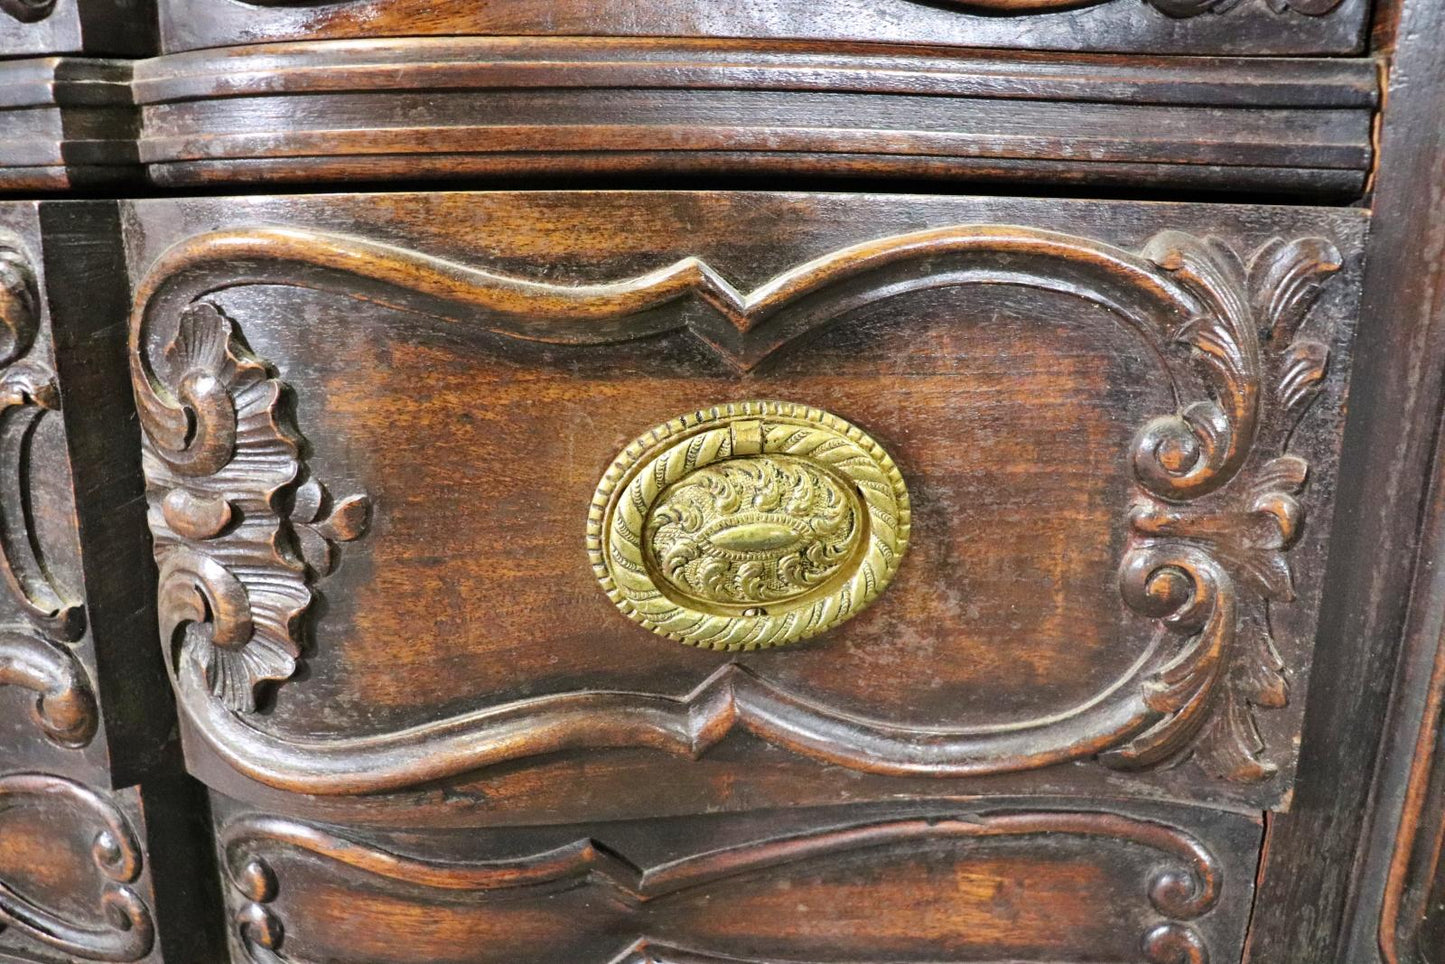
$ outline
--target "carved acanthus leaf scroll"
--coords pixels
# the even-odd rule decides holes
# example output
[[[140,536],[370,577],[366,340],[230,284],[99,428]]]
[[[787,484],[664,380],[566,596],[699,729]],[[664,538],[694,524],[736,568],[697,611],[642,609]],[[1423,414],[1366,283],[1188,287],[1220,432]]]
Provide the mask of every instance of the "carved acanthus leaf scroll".
[[[1145,887],[1150,905],[1164,919],[1140,937],[1144,958],[1153,964],[1206,964],[1208,956],[1202,936],[1189,924],[1218,906],[1223,879],[1222,867],[1196,837],[1167,824],[1109,813],[1038,810],[954,814],[853,825],[707,852],[644,869],[596,840],[586,839],[532,856],[485,862],[442,861],[403,855],[311,825],[276,817],[246,816],[227,824],[220,836],[228,879],[240,904],[234,916],[241,943],[258,964],[300,963],[285,953],[286,930],[274,905],[285,887],[274,866],[276,857],[303,854],[388,884],[430,891],[468,902],[547,900],[560,886],[595,888],[603,905],[618,907],[619,919],[610,933],[634,933],[622,947],[597,947],[599,963],[653,959],[648,951],[663,951],[648,938],[643,907],[665,903],[674,896],[726,891],[731,879],[762,874],[779,880],[804,879],[822,863],[866,853],[876,860],[921,841],[971,841],[980,846],[994,839],[1082,837],[1147,848],[1160,858]],[[744,964],[731,956],[717,958],[692,950],[687,961]]]
[[[51,577],[33,525],[30,495],[31,445],[41,421],[56,412],[60,403],[55,375],[34,349],[40,323],[39,297],[35,277],[16,237],[0,234],[0,573],[24,625],[0,628],[0,685],[16,685],[37,694],[32,714],[42,731],[54,742],[67,747],[81,747],[91,742],[98,727],[98,714],[87,674],[68,646],[84,638],[84,607],[70,599]]]
[[[165,387],[195,415],[194,429],[177,434],[155,423],[145,453],[156,558],[161,571],[159,613],[162,639],[180,641],[180,658],[199,665],[214,696],[233,711],[253,712],[259,686],[291,678],[301,651],[302,620],[312,600],[311,581],[332,571],[336,542],[356,538],[365,528],[369,503],[362,497],[334,503],[322,483],[306,476],[299,437],[280,410],[284,386],[244,345],[231,322],[215,305],[201,301],[184,310],[157,369]]]
[[[1248,267],[1224,244],[1168,231],[1153,240],[1144,255],[1189,287],[1205,310],[1176,331],[1173,341],[1187,348],[1210,387],[1210,398],[1145,426],[1136,444],[1136,467],[1142,495],[1130,514],[1132,538],[1120,571],[1123,597],[1137,612],[1159,620],[1162,632],[1186,640],[1175,656],[1144,681],[1145,701],[1160,716],[1147,730],[1103,754],[1104,761],[1120,767],[1154,766],[1193,754],[1210,773],[1230,780],[1257,781],[1274,774],[1254,719],[1254,708],[1280,708],[1289,701],[1284,666],[1271,636],[1268,606],[1294,600],[1294,585],[1286,553],[1299,534],[1305,512],[1298,498],[1308,479],[1308,463],[1284,451],[1292,431],[1320,388],[1329,355],[1323,343],[1296,337],[1327,276],[1340,268],[1340,253],[1324,240],[1272,241],[1257,252]]]
[[[1198,748],[1202,763],[1231,780],[1255,780],[1268,775],[1251,714],[1286,702],[1283,667],[1266,632],[1263,601],[1286,601],[1292,592],[1285,552],[1298,533],[1306,465],[1284,451],[1291,426],[1313,396],[1325,371],[1325,346],[1294,335],[1338,256],[1327,240],[1271,241],[1245,267],[1222,242],[1166,231],[1137,253],[1073,235],[1010,225],[963,225],[880,238],[814,259],[744,294],[701,258],[687,258],[637,277],[601,284],[555,285],[446,261],[360,238],[292,228],[258,228],[192,237],[163,254],[139,287],[132,329],[132,371],[143,428],[165,640],[184,639],[174,676],[180,706],[220,756],[252,779],[298,793],[364,793],[405,787],[511,759],[578,747],[648,746],[696,756],[740,726],[778,745],[828,762],[878,773],[951,777],[1034,768],[1100,755],[1113,766],[1143,767],[1173,761]],[[379,735],[294,742],[266,733],[246,720],[257,684],[291,677],[314,581],[327,569],[335,542],[360,534],[366,503],[345,500],[328,511],[325,493],[308,487],[295,434],[280,416],[281,387],[212,300],[214,293],[245,284],[289,285],[477,325],[510,337],[561,344],[603,344],[677,331],[691,332],[743,370],[848,310],[909,291],[1002,283],[1053,292],[1096,305],[1143,338],[1165,367],[1180,407],[1142,426],[1130,455],[1140,489],[1120,576],[1124,600],[1159,627],[1129,676],[1073,710],[1007,727],[917,728],[841,712],[777,686],[738,664],[721,668],[686,696],[581,690],[535,697]],[[672,535],[656,532],[665,553]]]
[[[7,811],[23,807],[37,808],[60,827],[82,826],[92,835],[91,857],[100,880],[97,896],[97,922],[76,922],[67,915],[41,906],[0,879],[0,931],[9,925],[30,938],[64,953],[68,958],[89,961],[128,962],[145,958],[154,945],[154,926],[150,910],[134,886],[142,872],[142,851],[129,821],[114,803],[99,793],[73,781],[46,774],[24,773],[0,776],[0,822]]]

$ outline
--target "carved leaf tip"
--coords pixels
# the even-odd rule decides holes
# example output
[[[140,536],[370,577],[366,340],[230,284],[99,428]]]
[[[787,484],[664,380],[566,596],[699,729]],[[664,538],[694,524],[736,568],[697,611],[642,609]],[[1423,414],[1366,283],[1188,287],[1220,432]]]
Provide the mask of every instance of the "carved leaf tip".
[[[323,524],[323,533],[336,541],[347,542],[356,540],[365,534],[369,526],[372,510],[372,500],[366,495],[353,495],[340,501]]]
[[[1343,267],[1343,258],[1335,243],[1323,238],[1313,237],[1286,242],[1275,237],[1259,248],[1251,259],[1249,269],[1249,288],[1254,308],[1272,342],[1281,346],[1293,338],[1321,293],[1324,281]]]
[[[1327,369],[1329,350],[1322,344],[1316,341],[1302,340],[1291,345],[1282,359],[1280,378],[1276,390],[1276,396],[1281,406],[1286,412],[1303,408],[1306,402],[1312,399],[1322,385]]]
[[[307,478],[296,490],[290,515],[302,560],[319,576],[331,574],[338,561],[337,544],[356,540],[365,534],[370,522],[372,507],[371,499],[363,494],[349,496],[334,502],[324,485],[314,478]]]
[[[1216,709],[1201,735],[1196,751],[1196,758],[1206,771],[1217,778],[1240,782],[1257,783],[1268,779],[1277,773],[1278,767],[1260,757],[1266,748],[1256,722],[1245,700],[1233,691],[1225,691],[1221,706]]]

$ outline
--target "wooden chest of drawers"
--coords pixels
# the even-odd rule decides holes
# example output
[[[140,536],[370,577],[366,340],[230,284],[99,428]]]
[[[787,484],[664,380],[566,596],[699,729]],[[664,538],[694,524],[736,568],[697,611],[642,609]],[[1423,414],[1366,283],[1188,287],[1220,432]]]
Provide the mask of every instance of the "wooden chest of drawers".
[[[0,190],[0,424],[0,960],[240,964],[795,964],[1440,962],[1441,951],[1434,446],[1445,381],[1440,300],[1445,56],[1425,39],[1445,23],[1439,0],[1242,3],[592,0],[467,2],[158,0],[143,10],[64,0],[0,6]]]

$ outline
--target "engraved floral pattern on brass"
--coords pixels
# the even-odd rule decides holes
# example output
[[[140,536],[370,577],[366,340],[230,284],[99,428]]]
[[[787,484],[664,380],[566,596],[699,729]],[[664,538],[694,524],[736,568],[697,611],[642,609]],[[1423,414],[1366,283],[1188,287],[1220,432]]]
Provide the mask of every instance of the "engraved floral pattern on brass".
[[[746,401],[694,412],[653,428],[627,447],[600,482],[589,516],[588,548],[598,580],[622,612],[656,633],[694,646],[722,650],[753,649],[781,645],[814,636],[850,618],[876,598],[892,579],[909,540],[910,498],[898,468],[878,443],[854,425],[820,409],[779,401]]]

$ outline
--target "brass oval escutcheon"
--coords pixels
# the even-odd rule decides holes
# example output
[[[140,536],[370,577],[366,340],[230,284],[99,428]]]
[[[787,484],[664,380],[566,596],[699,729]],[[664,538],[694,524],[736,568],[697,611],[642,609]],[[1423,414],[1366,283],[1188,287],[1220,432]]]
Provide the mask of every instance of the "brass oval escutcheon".
[[[814,636],[850,618],[874,600],[891,581],[910,538],[910,506],[907,488],[895,463],[875,440],[848,421],[813,407],[780,401],[745,401],[699,411],[654,427],[628,446],[603,477],[594,497],[588,524],[588,549],[597,579],[622,612],[654,632],[690,645],[721,650],[754,649],[781,645]]]

